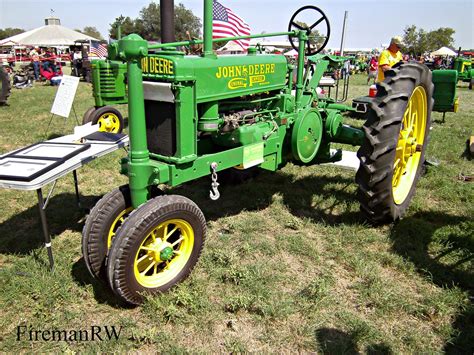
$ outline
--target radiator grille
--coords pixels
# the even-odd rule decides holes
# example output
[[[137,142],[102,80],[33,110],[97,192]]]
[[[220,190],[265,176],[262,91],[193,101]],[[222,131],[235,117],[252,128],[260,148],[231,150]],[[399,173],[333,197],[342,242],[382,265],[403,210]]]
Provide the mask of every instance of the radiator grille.
[[[159,154],[165,156],[174,156],[176,153],[176,118],[175,103],[145,100],[145,110],[146,122],[147,140],[148,148],[151,153]]]

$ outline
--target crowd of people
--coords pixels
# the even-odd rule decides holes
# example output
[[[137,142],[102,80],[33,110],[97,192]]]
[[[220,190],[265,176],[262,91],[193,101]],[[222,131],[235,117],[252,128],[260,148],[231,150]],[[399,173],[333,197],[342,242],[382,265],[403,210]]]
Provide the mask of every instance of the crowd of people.
[[[38,81],[40,78],[40,74],[41,70],[46,73],[49,73],[49,77],[59,72],[60,68],[60,63],[57,62],[58,56],[57,50],[54,48],[45,48],[35,47],[30,50],[29,54],[34,71],[34,80]],[[48,74],[45,75],[48,76]]]
[[[367,84],[384,81],[384,72],[400,61],[409,62],[417,62],[422,63],[433,69],[445,69],[453,67],[454,57],[440,56],[435,56],[428,54],[416,57],[415,56],[401,53],[401,48],[403,44],[402,38],[400,36],[396,36],[391,39],[389,46],[379,54],[370,55],[369,57],[361,56],[356,59],[360,65],[362,62],[367,74]],[[339,77],[344,78],[348,75],[350,75],[356,71],[357,64],[351,66],[349,60],[345,62],[340,71]]]
[[[16,62],[22,62],[31,63],[33,80],[38,81],[43,77],[48,80],[52,77],[62,75],[62,63],[70,61],[72,64],[73,70],[76,70],[75,75],[79,76],[80,70],[82,67],[83,54],[80,47],[74,47],[65,51],[62,51],[55,47],[45,47],[33,46],[24,48],[19,51],[17,50],[10,52],[3,51],[3,65],[11,67],[9,72],[13,72],[14,66]]]

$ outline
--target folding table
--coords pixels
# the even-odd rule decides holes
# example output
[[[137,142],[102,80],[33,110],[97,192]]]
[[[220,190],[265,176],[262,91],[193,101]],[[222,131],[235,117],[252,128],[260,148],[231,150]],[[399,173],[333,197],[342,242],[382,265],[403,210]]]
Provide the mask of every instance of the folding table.
[[[76,197],[79,204],[79,190],[76,170],[95,159],[103,156],[128,145],[128,135],[116,135],[114,139],[105,141],[99,140],[101,133],[97,133],[94,140],[88,140],[83,138],[79,140],[77,136],[73,134],[38,143],[0,156],[0,188],[22,190],[36,190],[40,217],[51,271],[54,267],[54,262],[51,244],[51,239],[45,211],[58,179],[72,172],[73,174]],[[51,183],[53,184],[45,200],[43,196],[42,188]]]

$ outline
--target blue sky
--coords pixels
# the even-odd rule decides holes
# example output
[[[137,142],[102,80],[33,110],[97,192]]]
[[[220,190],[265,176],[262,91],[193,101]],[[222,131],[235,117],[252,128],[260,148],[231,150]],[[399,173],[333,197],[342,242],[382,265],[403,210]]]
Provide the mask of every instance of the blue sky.
[[[245,19],[251,27],[253,33],[286,31],[291,15],[300,7],[306,5],[316,5],[324,11],[330,20],[331,26],[331,36],[329,47],[334,48],[339,47],[344,11],[348,10],[346,48],[377,47],[389,41],[390,37],[403,34],[403,30],[406,26],[414,24],[418,27],[427,30],[436,29],[440,27],[450,27],[456,29],[455,40],[455,47],[474,48],[474,8],[472,0],[359,0],[352,1],[344,0],[219,0],[223,5],[228,7]],[[86,26],[94,26],[107,38],[109,24],[121,14],[135,18],[143,7],[149,4],[150,0],[12,0],[0,0],[0,28],[13,27],[31,29],[44,25],[44,18],[50,15],[50,9],[54,9],[54,15],[61,19],[62,25],[72,28],[82,28]],[[180,2],[193,11],[198,17],[202,18],[202,0],[175,0],[176,4]]]

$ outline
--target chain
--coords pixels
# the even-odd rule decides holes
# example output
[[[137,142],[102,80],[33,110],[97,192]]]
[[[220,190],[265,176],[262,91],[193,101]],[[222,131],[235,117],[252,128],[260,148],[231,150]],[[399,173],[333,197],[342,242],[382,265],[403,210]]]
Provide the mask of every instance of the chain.
[[[218,190],[219,183],[217,181],[217,172],[216,172],[218,165],[216,162],[212,162],[210,166],[211,170],[211,181],[212,179],[210,194],[209,192],[209,197],[214,201],[219,199],[220,198],[220,194]]]

